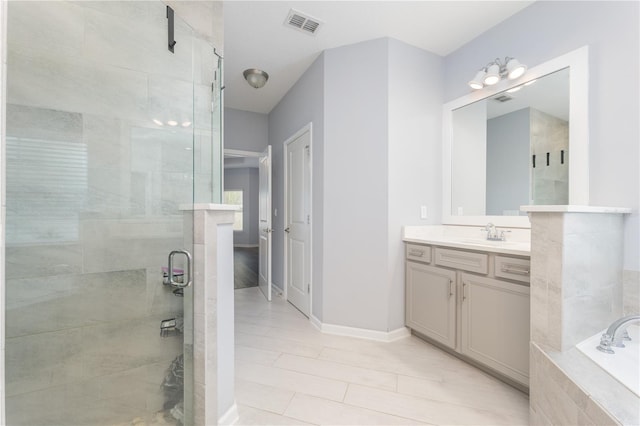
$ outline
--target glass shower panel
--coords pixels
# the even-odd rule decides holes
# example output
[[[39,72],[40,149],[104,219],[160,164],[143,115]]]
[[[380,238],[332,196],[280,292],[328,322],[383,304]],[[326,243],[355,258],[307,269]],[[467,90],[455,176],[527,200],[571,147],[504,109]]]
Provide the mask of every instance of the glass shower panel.
[[[167,7],[159,1],[23,2],[10,2],[8,14],[6,312],[6,424],[29,425],[181,424],[191,411],[183,396],[184,371],[183,344],[194,339],[183,332],[185,316],[192,312],[179,286],[163,285],[169,251],[190,248],[192,220],[183,221],[183,208],[193,205],[197,173],[209,173],[208,192],[214,192],[213,166],[202,159],[201,153],[212,153],[212,131],[217,125],[211,104],[212,84],[205,79],[216,67],[212,46],[207,46],[176,14],[174,54],[167,49]],[[185,279],[185,265],[176,257],[176,280]]]
[[[195,117],[194,129],[195,133],[195,148],[193,153],[195,169],[194,188],[195,203],[222,203],[222,197],[222,58],[218,55],[207,41],[196,36],[194,43],[194,47],[196,74],[194,88],[194,98],[196,111],[202,112]]]

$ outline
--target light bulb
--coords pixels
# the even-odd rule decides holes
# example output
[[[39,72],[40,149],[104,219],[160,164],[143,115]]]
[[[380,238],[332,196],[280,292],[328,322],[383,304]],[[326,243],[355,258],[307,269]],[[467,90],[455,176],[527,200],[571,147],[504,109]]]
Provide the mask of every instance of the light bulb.
[[[487,70],[486,75],[483,82],[486,85],[494,85],[500,81],[500,67],[496,64],[492,64]]]
[[[476,90],[484,88],[483,87],[483,80],[485,76],[486,73],[484,69],[479,71],[478,72],[474,78],[470,81],[468,83],[471,88]]]
[[[171,120],[167,121],[167,123],[169,126],[177,126],[178,122],[174,120]]]
[[[516,79],[520,77],[525,73],[527,69],[526,65],[521,64],[517,59],[513,58],[508,61],[506,66],[508,78],[511,79]]]

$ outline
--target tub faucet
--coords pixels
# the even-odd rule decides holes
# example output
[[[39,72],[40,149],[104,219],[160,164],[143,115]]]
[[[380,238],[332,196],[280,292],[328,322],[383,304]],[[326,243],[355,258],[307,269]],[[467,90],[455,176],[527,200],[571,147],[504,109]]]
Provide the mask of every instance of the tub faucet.
[[[621,340],[631,340],[625,328],[632,322],[640,322],[640,315],[634,314],[619,319],[613,322],[602,336],[600,343],[597,347],[599,351],[611,354],[615,353],[610,347],[625,347]]]

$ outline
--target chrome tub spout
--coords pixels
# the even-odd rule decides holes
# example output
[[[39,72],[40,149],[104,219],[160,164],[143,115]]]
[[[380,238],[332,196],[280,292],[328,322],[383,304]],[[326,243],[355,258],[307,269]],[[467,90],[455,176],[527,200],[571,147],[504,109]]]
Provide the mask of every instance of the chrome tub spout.
[[[640,315],[634,314],[619,319],[613,322],[602,336],[600,343],[597,347],[599,351],[610,354],[614,354],[612,347],[625,347],[622,341],[625,340],[631,340],[626,330],[626,327],[633,322],[640,322]]]

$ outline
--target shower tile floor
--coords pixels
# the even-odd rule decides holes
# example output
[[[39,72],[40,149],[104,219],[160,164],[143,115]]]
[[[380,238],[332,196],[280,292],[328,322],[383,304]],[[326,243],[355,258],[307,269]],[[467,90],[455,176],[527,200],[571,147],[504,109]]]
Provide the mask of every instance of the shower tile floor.
[[[414,336],[391,343],[384,343],[319,333],[301,313],[279,296],[268,304],[257,287],[235,290],[236,332],[236,398],[240,416],[239,425],[283,425],[298,424],[389,425],[412,424],[455,425],[528,425],[528,396]]]

